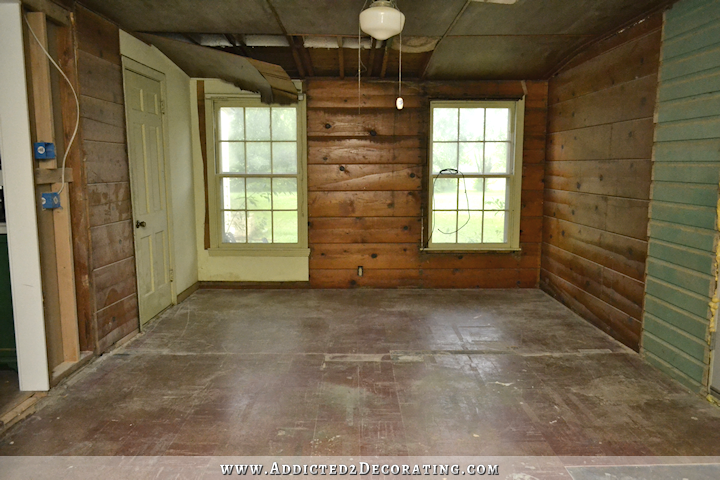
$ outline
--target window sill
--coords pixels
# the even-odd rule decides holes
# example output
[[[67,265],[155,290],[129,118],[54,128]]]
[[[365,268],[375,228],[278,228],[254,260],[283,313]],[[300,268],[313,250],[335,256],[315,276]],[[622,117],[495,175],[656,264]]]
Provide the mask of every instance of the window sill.
[[[456,248],[440,247],[426,247],[421,249],[421,253],[436,254],[498,254],[508,254],[519,253],[523,250],[521,247],[513,248],[515,247],[493,248],[481,248],[473,249],[465,247]]]
[[[255,247],[235,248],[213,248],[206,250],[211,257],[309,257],[310,253],[310,249],[301,247],[297,248],[261,248]]]

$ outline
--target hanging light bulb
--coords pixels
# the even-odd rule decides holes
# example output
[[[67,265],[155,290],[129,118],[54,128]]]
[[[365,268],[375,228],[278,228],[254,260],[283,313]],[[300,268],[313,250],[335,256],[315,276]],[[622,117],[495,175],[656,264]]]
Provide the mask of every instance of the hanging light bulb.
[[[395,1],[383,0],[375,0],[370,6],[360,14],[360,26],[363,31],[378,40],[385,40],[400,33],[404,27],[405,21],[405,15],[397,9]]]
[[[402,110],[404,107],[404,101],[402,97],[398,97],[396,101],[396,106],[398,110]]]

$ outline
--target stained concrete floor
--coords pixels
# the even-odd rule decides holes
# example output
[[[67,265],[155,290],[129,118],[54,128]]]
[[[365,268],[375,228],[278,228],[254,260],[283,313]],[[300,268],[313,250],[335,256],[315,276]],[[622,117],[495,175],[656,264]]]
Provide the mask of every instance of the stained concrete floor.
[[[255,291],[201,290],[151,324],[147,332],[127,345],[95,361],[44,398],[38,412],[0,437],[0,455],[556,455],[720,455],[720,411],[643,362],[638,356],[582,320],[539,290],[269,290]]]

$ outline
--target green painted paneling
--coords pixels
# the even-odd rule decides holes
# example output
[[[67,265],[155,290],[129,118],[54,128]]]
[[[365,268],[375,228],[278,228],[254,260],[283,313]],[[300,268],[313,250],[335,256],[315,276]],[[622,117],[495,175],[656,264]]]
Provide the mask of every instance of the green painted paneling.
[[[704,117],[694,120],[689,120],[659,124],[656,130],[656,141],[660,142],[682,140],[689,140],[712,139],[720,138],[720,118],[716,117],[708,118]],[[717,54],[720,62],[720,49]]]
[[[652,197],[650,208],[649,243],[642,345],[647,360],[694,390],[700,391],[705,385],[710,353],[707,341],[711,312],[709,306],[717,285],[715,274],[715,250],[718,240],[717,222],[718,188],[720,180],[720,0],[681,0],[666,13],[661,61],[655,140]]]
[[[685,332],[699,340],[704,340],[708,332],[708,321],[701,317],[679,308],[651,295],[647,295],[645,301],[645,312],[652,315],[657,319],[665,322]]]
[[[714,257],[712,253],[691,248],[672,244],[654,239],[649,241],[648,256],[660,260],[667,261],[679,266],[696,271],[702,274],[706,275],[714,281],[714,277],[713,263]]]
[[[658,116],[658,123],[664,123],[708,117],[716,116],[720,109],[720,92],[714,92],[705,93],[671,101],[664,102]]]
[[[670,326],[666,323],[650,315],[646,315],[644,327],[646,332],[650,333],[657,338],[667,343],[671,344],[701,364],[706,363],[707,347],[706,343],[677,329]]]
[[[711,36],[719,40],[716,43],[720,44],[720,22],[716,23],[710,22],[674,38],[667,40],[663,46],[663,61],[667,62],[677,57],[689,54],[696,51],[707,47],[707,42],[704,36]]]
[[[720,90],[720,68],[700,72],[694,75],[686,76],[664,83],[659,86],[659,101],[663,102],[682,98],[686,98],[714,92]]]
[[[702,390],[702,385],[700,382],[696,382],[690,379],[686,376],[682,374],[675,368],[654,355],[651,352],[645,351],[645,357],[647,361],[658,369],[662,371],[682,384],[692,391],[699,392]]]
[[[689,269],[681,267],[665,261],[649,258],[647,265],[647,275],[652,277],[661,279],[666,282],[701,296],[707,296],[709,301],[714,288],[715,280],[713,276],[699,273]]]
[[[716,208],[717,204],[718,190],[718,185],[707,185],[692,183],[661,182],[657,180],[653,182],[652,191],[652,199],[658,201]]]
[[[651,333],[645,331],[643,337],[643,349],[662,359],[674,367],[681,373],[687,376],[694,381],[701,383],[703,382],[706,369],[705,362],[697,361],[674,346],[656,337]]]
[[[648,275],[647,280],[646,293],[662,299],[668,303],[688,312],[706,319],[709,314],[709,299],[703,297],[673,285],[665,283],[657,279],[652,276]]]
[[[712,24],[720,20],[720,11],[718,7],[719,0],[682,0],[674,5],[672,9],[668,11],[665,24],[664,35],[665,40],[668,41],[679,35],[683,35],[690,31],[699,30],[705,25]]]
[[[720,171],[715,164],[689,163],[669,163],[655,164],[654,171],[654,180],[657,182],[674,182],[704,184],[708,184],[717,189],[720,179]]]
[[[689,141],[687,140],[672,142],[655,143],[655,162],[710,162],[717,163],[720,156],[720,139],[709,139],[705,140],[697,140]]]
[[[716,208],[694,206],[690,205],[685,205],[663,202],[653,199],[650,205],[650,219],[655,220],[678,224],[682,226],[695,227],[708,230],[715,228],[716,212]]]

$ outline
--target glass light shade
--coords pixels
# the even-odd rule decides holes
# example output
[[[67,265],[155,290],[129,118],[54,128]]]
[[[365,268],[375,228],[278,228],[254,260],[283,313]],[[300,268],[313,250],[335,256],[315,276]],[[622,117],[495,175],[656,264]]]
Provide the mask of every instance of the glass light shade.
[[[405,15],[397,9],[392,6],[391,2],[380,0],[374,3],[360,14],[360,26],[363,31],[378,40],[385,40],[398,34],[403,30],[405,21]]]

